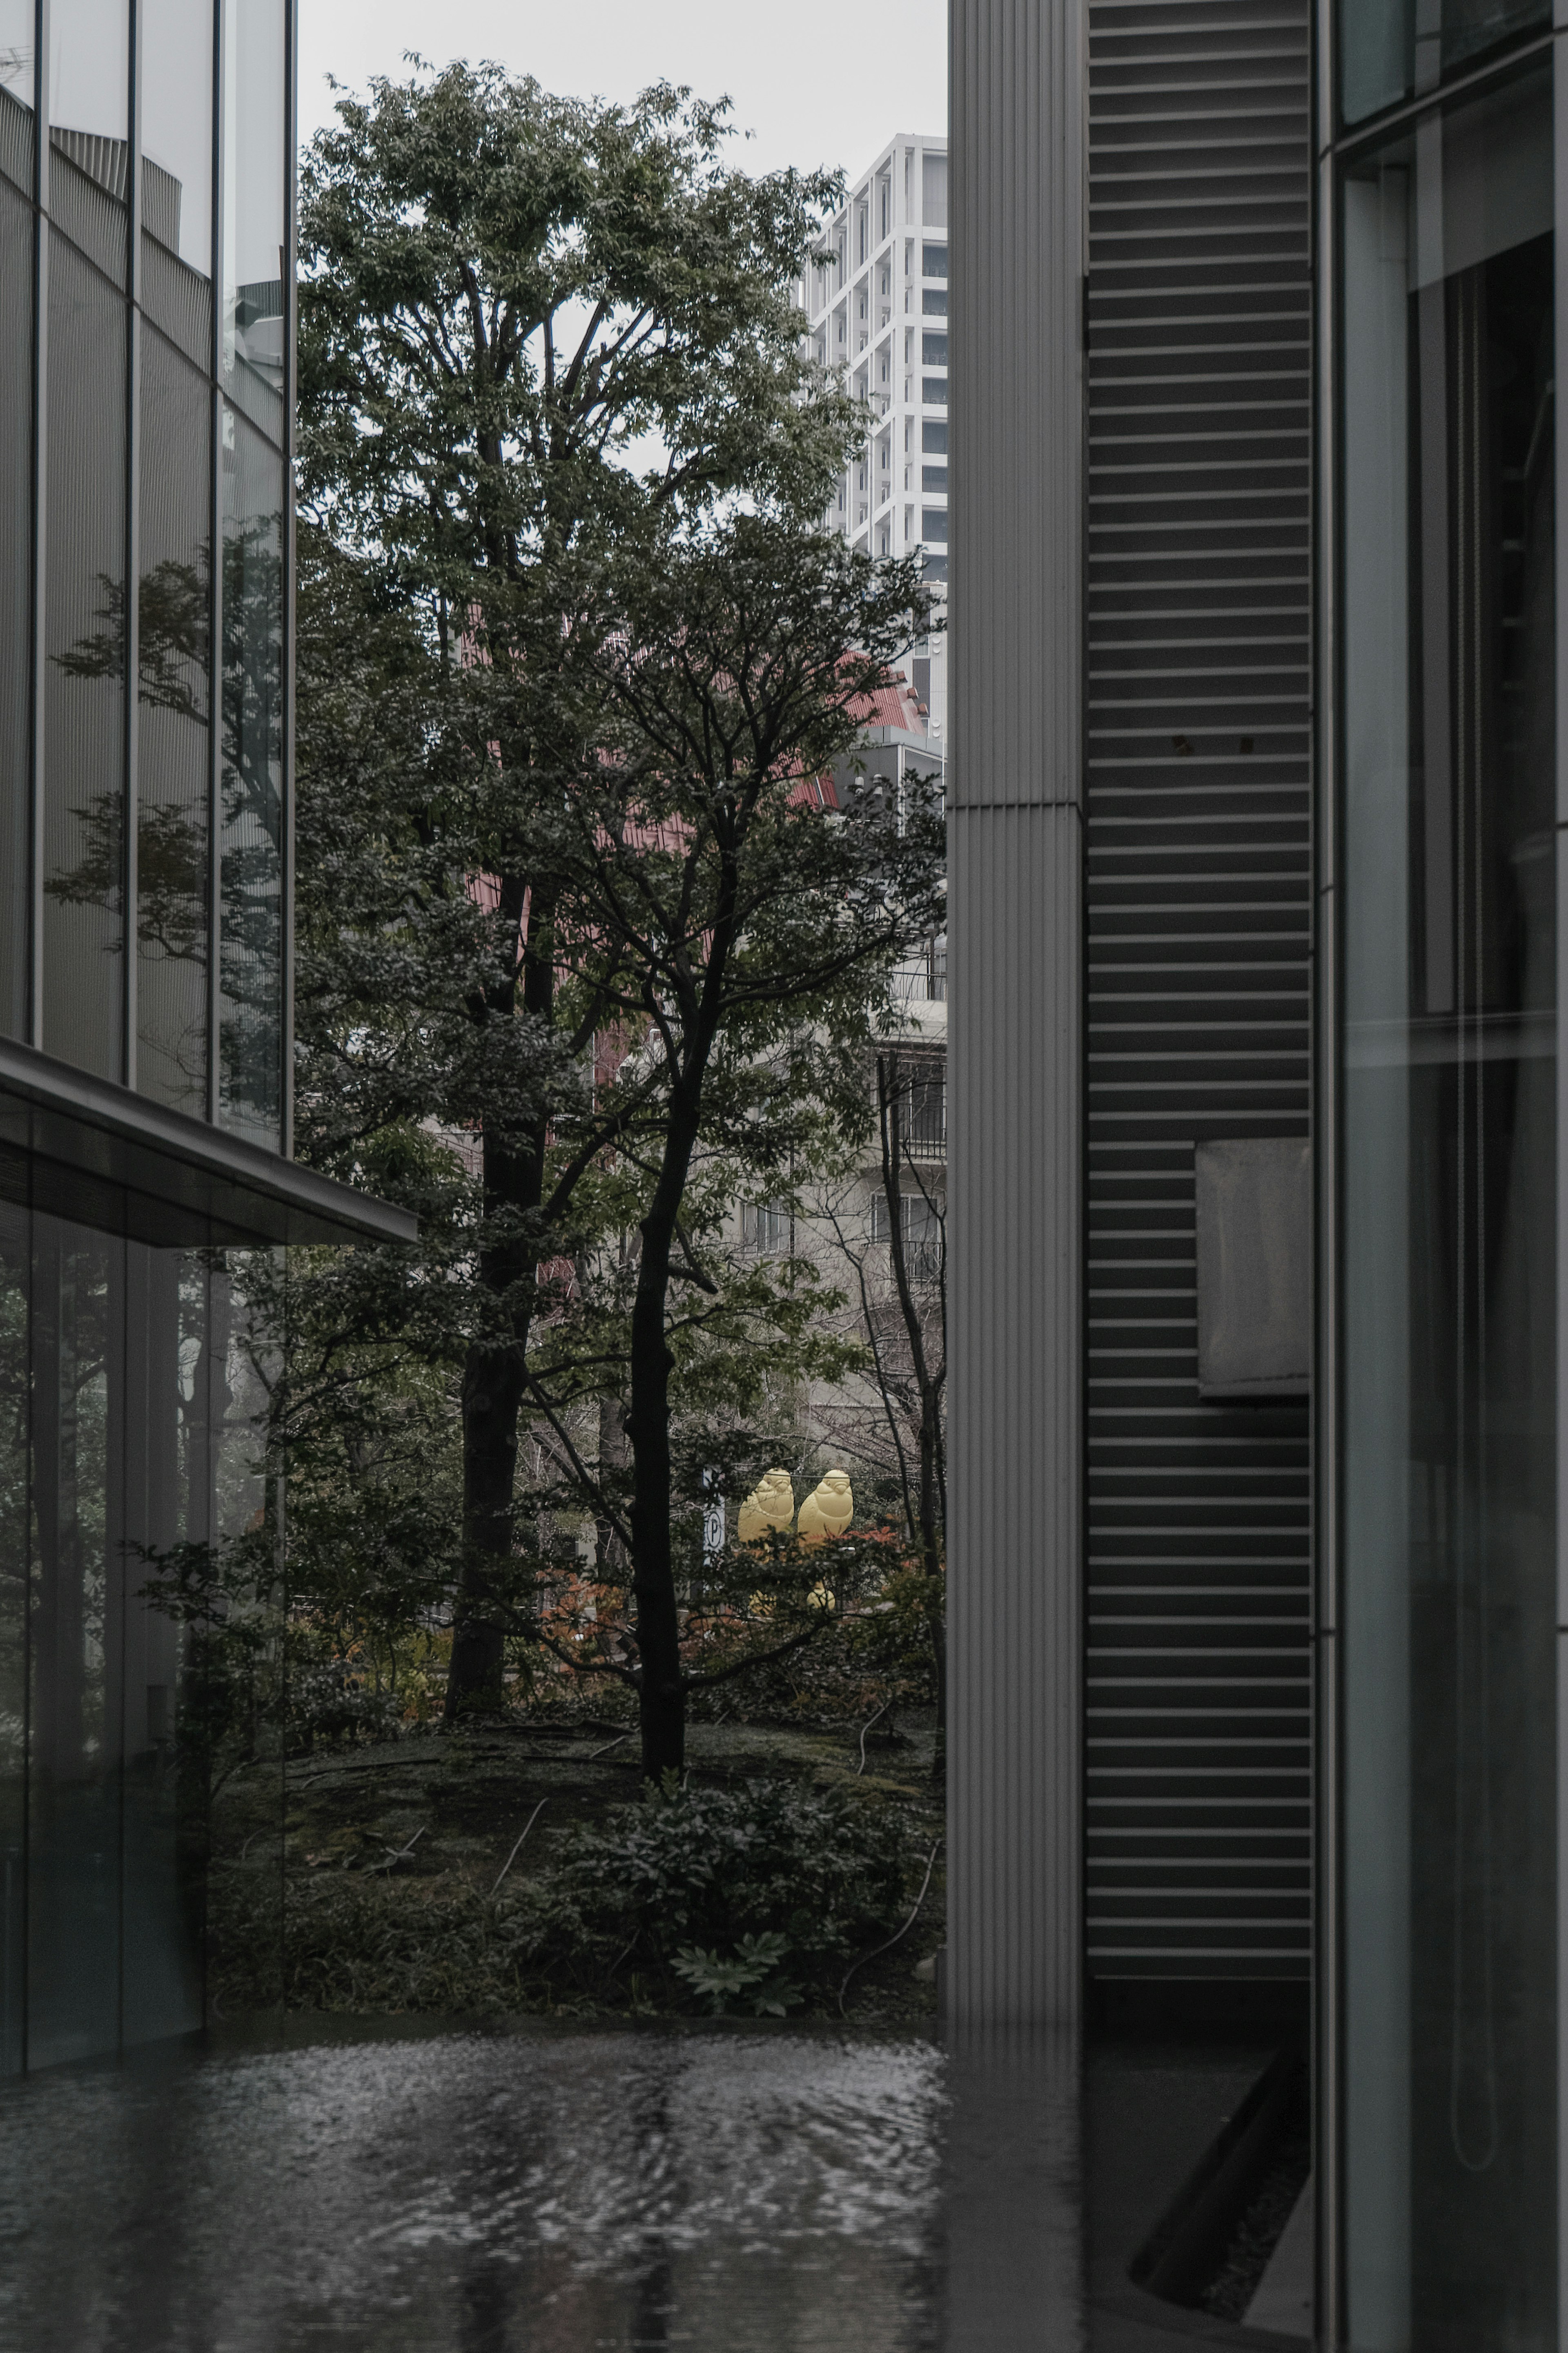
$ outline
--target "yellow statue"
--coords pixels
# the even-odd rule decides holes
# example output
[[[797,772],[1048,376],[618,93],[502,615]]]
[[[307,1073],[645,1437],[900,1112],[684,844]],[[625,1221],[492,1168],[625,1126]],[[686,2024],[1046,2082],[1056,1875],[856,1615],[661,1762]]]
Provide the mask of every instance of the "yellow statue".
[[[786,1531],[794,1516],[795,1506],[792,1483],[787,1471],[775,1468],[766,1472],[754,1491],[740,1505],[736,1537],[742,1544],[763,1541],[773,1529]]]
[[[842,1535],[849,1526],[853,1513],[852,1489],[847,1473],[840,1469],[829,1470],[817,1487],[801,1504],[798,1524],[799,1535],[809,1542]]]

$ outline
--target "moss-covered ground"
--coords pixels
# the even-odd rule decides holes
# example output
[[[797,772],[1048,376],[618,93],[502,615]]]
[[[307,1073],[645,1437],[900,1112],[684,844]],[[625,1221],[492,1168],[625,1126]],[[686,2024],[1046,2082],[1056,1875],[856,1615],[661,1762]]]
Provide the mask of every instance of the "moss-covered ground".
[[[520,1967],[495,1928],[497,1879],[507,1900],[521,1894],[531,1873],[548,1871],[555,1836],[574,1824],[598,1823],[641,1788],[636,1730],[614,1719],[520,1713],[457,1731],[414,1729],[395,1741],[315,1752],[232,1776],[214,1804],[208,1988],[218,2018],[280,2009],[371,2013],[618,2015],[668,2012],[670,1991],[635,1979],[610,2003]],[[689,1728],[689,1781],[719,1786],[780,1778],[855,1790],[900,1808],[926,1853],[942,1837],[941,1790],[931,1776],[935,1733],[929,1713],[902,1715],[894,1736],[862,1728],[804,1729],[746,1722],[696,1723]],[[844,2013],[864,2025],[907,2026],[931,2020],[936,2004],[929,1957],[942,1939],[943,1860],[941,1850],[915,1926],[889,1952],[856,1970]]]

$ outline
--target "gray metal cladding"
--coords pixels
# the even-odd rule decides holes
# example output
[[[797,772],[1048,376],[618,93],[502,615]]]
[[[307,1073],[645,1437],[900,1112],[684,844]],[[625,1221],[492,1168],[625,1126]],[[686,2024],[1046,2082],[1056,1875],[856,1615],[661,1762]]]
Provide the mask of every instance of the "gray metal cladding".
[[[949,986],[950,1057],[950,1628],[948,2008],[958,2026],[1076,2024],[1080,2007],[1082,1949],[1082,1108],[1081,519],[1082,11],[1077,0],[953,0],[952,14],[952,586]]]
[[[1086,601],[1087,1374],[1086,1894],[1088,1970],[1095,1977],[1305,1975],[1310,1947],[1309,1502],[1305,1404],[1203,1404],[1197,1397],[1194,1148],[1204,1138],[1305,1135],[1309,1111],[1309,786],[1310,20],[1305,0],[1091,0],[1089,8],[1089,294]]]
[[[951,499],[952,765],[950,807],[1079,801],[1080,792],[1082,405],[1081,305],[1083,218],[1081,0],[952,0],[951,14]]]

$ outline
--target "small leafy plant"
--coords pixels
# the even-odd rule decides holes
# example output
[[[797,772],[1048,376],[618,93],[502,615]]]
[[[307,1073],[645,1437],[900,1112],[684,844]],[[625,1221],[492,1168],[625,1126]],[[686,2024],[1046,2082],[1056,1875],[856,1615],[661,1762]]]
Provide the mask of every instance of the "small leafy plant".
[[[602,1824],[568,1829],[557,1837],[549,1865],[504,1911],[500,1928],[531,1966],[604,2001],[623,2000],[628,1972],[637,1972],[672,2006],[696,1998],[720,2015],[728,2001],[747,2000],[758,2014],[773,2014],[827,1995],[850,1957],[879,1942],[901,1917],[916,1841],[902,1810],[845,1789],[824,1789],[780,1778],[724,1788],[667,1785],[612,1811]]]
[[[723,2015],[728,2000],[738,1996],[749,1998],[754,2014],[782,2016],[805,2000],[798,1987],[783,1974],[782,1965],[788,1951],[788,1941],[781,1933],[770,1932],[760,1936],[743,1935],[734,1954],[725,1959],[717,1952],[689,1947],[674,1956],[672,1967],[698,1995],[709,1999],[713,2016]]]

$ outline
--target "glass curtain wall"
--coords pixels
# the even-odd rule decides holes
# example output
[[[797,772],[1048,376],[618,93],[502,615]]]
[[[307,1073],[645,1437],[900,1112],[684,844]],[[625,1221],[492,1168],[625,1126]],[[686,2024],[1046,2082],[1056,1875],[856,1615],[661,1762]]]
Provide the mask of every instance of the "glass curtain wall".
[[[28,987],[32,627],[34,218],[31,199],[35,181],[34,14],[30,0],[0,0],[0,509],[8,520],[0,540],[0,1034],[21,1036],[26,1030]]]
[[[141,343],[137,914],[137,1084],[142,1092],[195,1117],[206,1116],[211,1087],[209,1029],[213,761],[211,659],[214,503],[212,356],[214,341],[213,212],[214,12],[211,0],[141,0],[137,20],[142,56],[142,340]]]
[[[220,1059],[219,1115],[224,1124],[261,1143],[277,1143],[282,1113],[284,807],[283,804],[285,280],[289,267],[284,108],[286,30],[283,0],[223,0],[224,113],[224,269],[221,347],[223,540]]]
[[[43,1050],[110,1081],[123,1076],[127,512],[129,0],[54,0],[49,12],[48,298],[44,344],[47,462],[43,542],[44,598],[43,1024]]]
[[[175,1548],[206,1546],[256,1521],[264,1500],[259,1433],[247,1385],[244,1323],[223,1253],[153,1247],[126,1236],[121,1204],[55,1171],[43,1186],[20,1156],[0,1151],[0,2073],[95,2056],[189,2031],[201,2023],[205,1895],[215,1730],[225,1742],[225,1683],[204,1649],[203,1625],[170,1601],[170,1581],[182,1558],[195,1576],[198,1556]]]
[[[1342,7],[1339,35],[1342,120],[1352,126],[1479,63],[1491,51],[1552,24],[1552,0],[1350,0]]]
[[[288,439],[291,250],[288,0],[50,0],[44,72],[31,0],[0,0],[0,477],[12,522],[0,553],[0,1032],[279,1150],[284,1134]],[[41,97],[49,125],[41,170],[33,131]],[[132,184],[141,218],[135,269],[131,250]],[[32,319],[35,284],[48,288],[45,319]]]
[[[1557,2345],[1555,1490],[1556,921],[1553,180],[1551,69],[1521,75],[1352,151],[1339,172],[1342,2227],[1348,2341],[1359,2353],[1544,2353]],[[1346,9],[1345,114],[1366,110],[1372,35],[1427,37],[1426,17]],[[1463,63],[1479,8],[1446,7],[1428,36]],[[1407,86],[1390,66],[1372,103]]]

